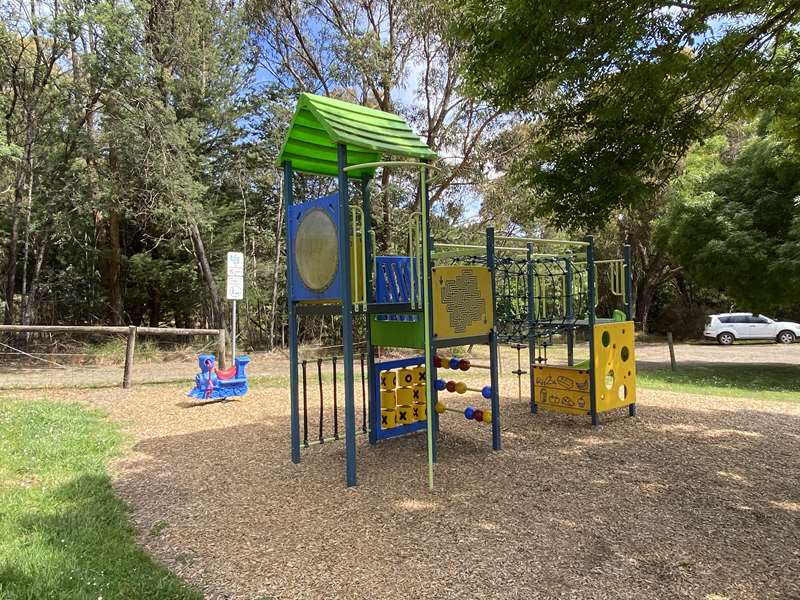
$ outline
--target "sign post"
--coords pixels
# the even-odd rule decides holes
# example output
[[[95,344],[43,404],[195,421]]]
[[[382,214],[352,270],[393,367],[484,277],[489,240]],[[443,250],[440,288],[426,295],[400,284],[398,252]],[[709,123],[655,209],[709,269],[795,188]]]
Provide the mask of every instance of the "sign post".
[[[243,299],[244,291],[244,255],[240,252],[227,252],[227,261],[226,294],[228,300],[232,301],[231,341],[232,355],[232,361],[235,365],[236,355],[237,331],[237,301]]]

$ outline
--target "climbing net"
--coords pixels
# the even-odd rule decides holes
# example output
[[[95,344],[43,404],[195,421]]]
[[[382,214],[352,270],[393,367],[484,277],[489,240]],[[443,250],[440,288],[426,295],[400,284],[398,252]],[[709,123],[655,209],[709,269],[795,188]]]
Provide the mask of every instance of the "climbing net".
[[[531,333],[538,339],[546,338],[575,329],[581,319],[585,319],[588,311],[588,280],[586,264],[575,260],[571,253],[561,256],[536,257],[531,260],[533,287],[529,290],[528,279],[528,258],[499,256],[496,260],[496,313],[495,318],[498,340],[505,343],[527,343],[529,334],[529,325],[532,329]],[[529,323],[529,295],[533,312]]]

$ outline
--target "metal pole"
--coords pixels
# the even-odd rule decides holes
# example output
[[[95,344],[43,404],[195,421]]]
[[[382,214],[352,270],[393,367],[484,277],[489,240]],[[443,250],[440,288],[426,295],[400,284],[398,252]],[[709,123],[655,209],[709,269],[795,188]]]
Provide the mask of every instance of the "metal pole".
[[[497,451],[502,450],[500,422],[498,361],[498,349],[494,323],[489,334],[490,356],[490,364],[491,368],[490,375],[491,387],[492,425],[492,441],[493,449]],[[495,243],[493,226],[486,229],[486,242],[487,266],[491,274],[492,311],[493,319],[496,312],[496,276],[494,247]]]
[[[299,423],[298,370],[297,323],[297,318],[295,304],[293,300],[292,280],[293,264],[294,258],[292,254],[292,249],[287,247],[286,265],[288,329],[290,381],[290,397],[291,415],[290,419],[291,439],[291,447],[292,463],[300,463],[300,427]],[[289,208],[293,203],[293,178],[291,161],[284,161],[283,167],[284,201],[286,213],[286,238],[288,247],[289,233]]]
[[[530,410],[532,414],[536,414],[538,410],[535,398],[535,376],[534,359],[536,342],[535,333],[535,303],[534,296],[536,292],[534,284],[533,248],[533,243],[527,243],[527,258],[526,262],[527,270],[527,305],[528,343],[530,375]]]
[[[339,220],[338,243],[340,262],[341,267],[339,271],[341,296],[342,333],[343,353],[345,421],[346,485],[353,488],[357,483],[356,468],[356,436],[353,362],[354,358],[353,339],[353,316],[349,234],[350,230],[350,212],[348,196],[348,179],[344,170],[347,166],[347,149],[345,144],[338,143],[337,149],[339,200]]]
[[[595,312],[595,273],[593,247],[593,236],[585,236],[588,243],[586,250],[587,255],[588,307],[588,312],[587,316],[588,322],[589,356],[589,364],[590,412],[593,426],[599,425],[599,416],[597,412],[596,384],[595,380],[596,374],[594,340]]]
[[[628,243],[623,246],[624,268],[625,272],[624,281],[625,288],[624,293],[625,311],[627,320],[633,320],[632,289],[632,260],[631,247]]]
[[[237,332],[237,301],[232,299],[232,323],[231,327],[232,331],[231,335],[232,335],[231,345],[232,351],[232,363],[235,364],[236,358]]]
[[[369,441],[372,445],[377,443],[377,433],[380,428],[380,421],[381,413],[378,396],[376,395],[373,383],[377,376],[375,369],[375,350],[371,341],[371,326],[372,316],[367,312],[365,332],[366,336],[368,413],[369,431]],[[372,283],[373,274],[372,269],[375,258],[372,253],[373,249],[369,239],[371,230],[371,214],[370,191],[369,185],[370,179],[369,175],[364,174],[361,183],[362,189],[362,209],[364,217],[365,255],[366,284],[365,297],[368,306],[375,301]]]
[[[424,342],[425,369],[427,381],[426,390],[426,415],[433,415],[436,396],[434,382],[435,370],[433,360],[435,349],[433,345],[432,279],[431,258],[432,247],[429,222],[430,206],[427,185],[427,172],[424,167],[420,172],[420,204],[422,235],[422,271],[423,293]],[[433,465],[437,457],[436,439],[435,430],[437,425],[435,416],[433,420],[429,420],[427,428],[428,488],[433,490]]]
[[[574,366],[574,335],[573,324],[574,316],[573,293],[573,268],[571,258],[565,257],[565,275],[564,280],[566,304],[566,318],[569,323],[569,327],[566,333],[567,351],[567,358],[568,366]]]

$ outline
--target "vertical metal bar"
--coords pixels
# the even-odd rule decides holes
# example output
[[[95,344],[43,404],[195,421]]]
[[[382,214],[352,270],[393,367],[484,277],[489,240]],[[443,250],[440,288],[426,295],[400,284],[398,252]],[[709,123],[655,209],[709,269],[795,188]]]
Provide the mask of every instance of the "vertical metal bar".
[[[425,346],[424,350],[426,377],[435,372],[433,365],[433,358],[435,351],[433,344],[432,278],[431,265],[431,241],[429,220],[430,214],[430,205],[427,187],[427,168],[423,166],[420,170],[420,203],[422,238],[422,257],[423,309]],[[432,423],[428,421],[427,432],[428,478],[429,489],[433,489],[433,464],[436,460],[437,451],[436,446],[437,441]],[[432,379],[428,379],[426,387],[426,416],[434,413],[435,398],[436,394]]]
[[[368,432],[367,421],[367,397],[365,373],[364,352],[360,352],[360,373],[361,377],[362,399],[362,432]]]
[[[489,334],[490,354],[490,369],[492,418],[492,448],[497,451],[502,449],[500,422],[498,361],[498,349],[494,322]],[[496,305],[495,250],[494,227],[489,227],[486,231],[486,252],[487,268],[491,271],[492,314],[496,315]]]
[[[338,426],[338,410],[337,387],[338,386],[337,379],[337,359],[334,355],[332,358],[332,369],[333,391],[333,411],[334,433],[334,437],[337,441],[339,439]]]
[[[292,249],[288,246],[290,221],[289,216],[289,208],[293,203],[293,179],[291,161],[283,161],[283,192],[286,217],[286,232],[287,248],[286,257],[288,337],[289,347],[290,377],[290,392],[291,414],[290,424],[291,434],[291,448],[292,462],[299,463],[300,458],[299,402],[298,395],[298,358],[297,319],[295,305],[293,300],[292,277],[294,258],[292,254]]]
[[[232,299],[232,313],[231,330],[231,334],[232,364],[235,364],[236,358],[237,334],[237,301]]]
[[[574,331],[573,327],[574,323],[573,286],[573,267],[571,258],[569,255],[564,258],[565,264],[565,270],[564,285],[566,289],[566,304],[565,311],[567,320],[570,326],[566,332],[567,352],[567,361],[569,366],[574,366]]]
[[[624,298],[626,318],[628,320],[633,320],[632,289],[632,260],[631,247],[628,243],[623,246],[624,268],[625,273],[624,280]]]
[[[307,394],[307,360],[302,360],[302,373],[303,417],[303,443],[305,447],[309,447],[308,436],[308,417]]]
[[[527,284],[528,292],[527,296],[528,308],[527,313],[529,362],[530,372],[530,410],[532,414],[536,414],[538,410],[535,397],[535,374],[534,361],[536,341],[535,332],[535,321],[536,317],[535,313],[536,305],[534,299],[537,292],[534,285],[533,243],[527,243]]]
[[[340,263],[341,267],[339,271],[341,296],[344,384],[346,477],[346,483],[349,488],[357,484],[356,467],[356,430],[355,419],[353,362],[354,358],[353,335],[352,278],[350,267],[349,220],[350,215],[348,195],[348,178],[344,170],[347,165],[347,145],[339,143],[337,149],[339,200],[339,216],[340,220],[338,236]]]
[[[588,298],[588,331],[587,335],[589,340],[589,377],[590,399],[590,412],[593,426],[599,425],[599,416],[597,410],[597,392],[595,379],[596,375],[594,339],[595,315],[595,274],[593,236],[586,236],[585,240],[589,243],[586,249],[587,256]]]
[[[319,440],[320,444],[324,443],[323,431],[324,417],[324,396],[323,392],[322,369],[322,360],[320,357],[317,361],[319,395],[320,403],[319,426]]]
[[[375,355],[371,339],[371,328],[372,316],[367,313],[365,327],[367,363],[367,404],[369,427],[369,441],[373,444],[377,442],[377,430],[380,424],[380,411],[377,405],[377,400],[372,383],[375,379]],[[366,293],[367,305],[376,300],[373,290],[373,279],[378,275],[372,271],[376,263],[372,245],[367,244],[365,265],[366,271]],[[361,181],[362,197],[362,207],[364,218],[364,227],[367,232],[371,231],[371,203],[370,198],[369,175],[364,174]],[[363,370],[363,353],[362,355],[362,372]]]

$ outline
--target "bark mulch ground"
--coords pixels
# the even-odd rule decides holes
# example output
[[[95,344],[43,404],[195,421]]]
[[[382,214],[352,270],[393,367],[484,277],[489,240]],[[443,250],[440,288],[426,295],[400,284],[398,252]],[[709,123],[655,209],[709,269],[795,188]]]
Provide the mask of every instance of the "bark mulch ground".
[[[132,450],[114,464],[115,490],[129,503],[141,542],[155,557],[213,598],[699,598],[703,599],[800,598],[800,405],[641,391],[637,419],[616,415],[595,431],[586,419],[556,415],[530,416],[526,402],[516,401],[516,382],[509,376],[503,387],[503,452],[491,452],[489,428],[448,413],[443,419],[435,492],[426,490],[424,436],[393,440],[373,448],[361,437],[357,448],[359,487],[345,490],[343,444],[333,443],[304,450],[300,466],[289,462],[288,389],[258,384],[243,401],[187,408],[183,397],[189,385],[142,386],[128,391],[110,389],[12,392],[4,394],[80,401],[106,410],[132,434]]]

